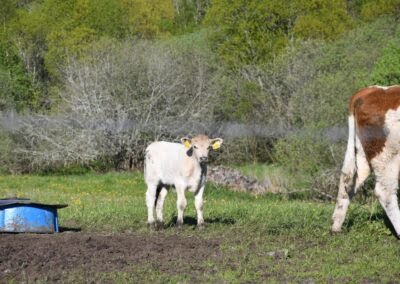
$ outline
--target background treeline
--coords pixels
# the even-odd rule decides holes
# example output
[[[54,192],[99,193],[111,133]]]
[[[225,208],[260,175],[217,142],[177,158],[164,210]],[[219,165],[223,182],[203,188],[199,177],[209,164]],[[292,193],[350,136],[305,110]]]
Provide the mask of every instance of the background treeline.
[[[104,170],[141,167],[144,146],[154,139],[174,140],[183,135],[204,132],[225,137],[226,144],[217,161],[227,164],[262,162],[279,166],[302,184],[333,192],[337,182],[337,173],[342,161],[346,139],[346,115],[348,99],[355,90],[372,83],[386,85],[400,83],[400,0],[186,0],[1,0],[0,13],[0,168],[2,172],[58,171],[68,168]]]

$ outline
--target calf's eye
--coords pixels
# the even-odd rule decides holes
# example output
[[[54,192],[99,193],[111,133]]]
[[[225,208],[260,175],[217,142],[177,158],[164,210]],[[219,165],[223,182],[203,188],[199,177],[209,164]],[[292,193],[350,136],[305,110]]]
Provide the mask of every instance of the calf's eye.
[[[196,149],[197,149],[197,146],[194,145],[193,148]]]

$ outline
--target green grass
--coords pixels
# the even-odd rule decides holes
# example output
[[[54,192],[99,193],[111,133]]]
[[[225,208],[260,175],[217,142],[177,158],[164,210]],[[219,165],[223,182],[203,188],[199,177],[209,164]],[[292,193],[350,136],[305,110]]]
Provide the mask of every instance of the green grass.
[[[273,164],[257,163],[248,163],[250,164],[237,165],[233,165],[233,167],[238,169],[243,175],[254,177],[261,180],[261,179],[274,177],[278,178],[283,179],[286,174],[282,168],[277,166]]]
[[[209,184],[206,190],[204,212],[207,225],[205,231],[194,231],[194,224],[186,224],[180,235],[198,235],[203,238],[221,240],[221,258],[207,260],[201,265],[211,273],[201,276],[204,282],[225,282],[232,283],[255,282],[300,282],[312,280],[317,283],[334,282],[398,282],[400,278],[400,243],[391,233],[385,216],[376,202],[366,205],[352,204],[347,216],[343,234],[333,236],[329,234],[330,219],[334,204],[313,202],[305,200],[291,200],[286,197],[274,195],[254,196],[244,193],[234,192]],[[80,228],[84,231],[107,232],[126,232],[150,234],[146,227],[145,190],[142,174],[109,173],[103,175],[51,176],[0,176],[0,197],[18,196],[31,198],[40,202],[61,203],[69,204],[68,208],[60,210],[60,225],[65,227]],[[133,273],[121,272],[108,273],[98,276],[104,280],[111,279],[117,282],[140,282],[140,279],[156,279],[160,282],[192,282],[193,272],[189,271],[175,275],[167,274],[143,263],[143,267],[136,267]],[[164,211],[166,222],[172,222],[176,215],[176,194],[171,192],[167,197]],[[186,220],[196,218],[192,194],[188,193],[188,207],[185,212]],[[175,234],[175,229],[172,225],[160,234]],[[278,255],[283,251],[287,252],[287,257]]]
[[[247,163],[249,164],[237,165],[231,165],[231,167],[237,169],[244,175],[255,178],[259,180],[267,179],[276,192],[280,192],[284,193],[286,192],[297,191],[300,189],[305,189],[309,184],[310,177],[304,176],[297,176],[289,171],[283,167],[275,164],[255,163]]]

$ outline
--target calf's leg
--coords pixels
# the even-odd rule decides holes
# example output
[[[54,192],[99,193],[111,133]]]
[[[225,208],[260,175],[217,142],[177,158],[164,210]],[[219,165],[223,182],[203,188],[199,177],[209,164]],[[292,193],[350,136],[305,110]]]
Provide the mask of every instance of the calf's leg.
[[[203,197],[204,187],[205,186],[201,187],[199,191],[196,193],[194,203],[195,201],[195,206],[197,214],[197,226],[200,230],[201,229],[204,227],[203,208]]]
[[[162,187],[160,191],[157,199],[156,208],[156,217],[157,221],[156,223],[158,228],[162,228],[163,226],[163,210],[164,202],[168,192],[167,188],[163,187]]]
[[[153,215],[154,210],[156,197],[157,189],[157,185],[155,184],[148,184],[146,195],[146,202],[148,213],[148,217],[147,221],[148,225],[150,228],[154,227],[154,213]]]
[[[176,187],[177,197],[177,206],[178,214],[177,218],[176,227],[179,229],[181,229],[183,224],[183,217],[184,211],[187,205],[187,202],[185,196],[185,189],[182,187]]]

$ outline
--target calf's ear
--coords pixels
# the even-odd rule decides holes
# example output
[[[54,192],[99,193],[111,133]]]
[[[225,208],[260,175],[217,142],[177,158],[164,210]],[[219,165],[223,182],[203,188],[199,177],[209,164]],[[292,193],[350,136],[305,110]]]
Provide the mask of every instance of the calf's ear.
[[[191,146],[191,139],[187,137],[183,137],[182,139],[181,137],[181,142],[188,150]]]
[[[214,150],[219,149],[221,146],[223,142],[223,139],[219,138],[214,138],[216,139],[212,139],[210,142],[211,145]]]

